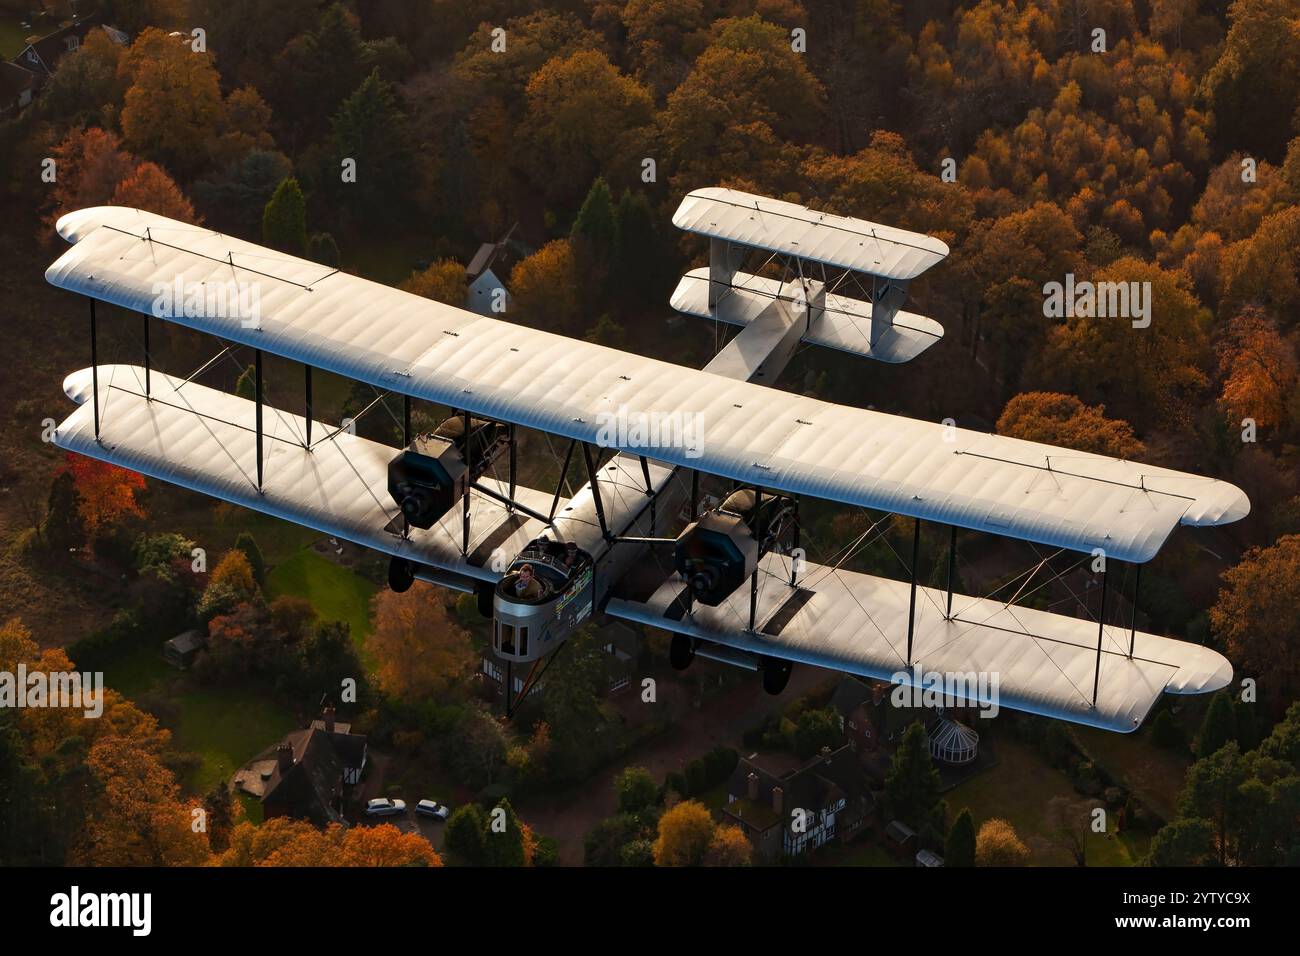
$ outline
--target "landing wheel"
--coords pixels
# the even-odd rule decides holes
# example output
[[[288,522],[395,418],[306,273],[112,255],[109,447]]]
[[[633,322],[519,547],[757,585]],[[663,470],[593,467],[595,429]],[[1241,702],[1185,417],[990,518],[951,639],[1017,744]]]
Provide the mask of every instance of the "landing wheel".
[[[414,565],[409,560],[395,556],[390,561],[388,572],[388,583],[390,590],[396,593],[406,592],[412,585],[414,581]]]
[[[695,656],[694,640],[690,637],[682,634],[675,634],[672,639],[669,657],[671,666],[678,671],[685,670],[692,662]]]
[[[774,696],[781,694],[787,685],[791,674],[793,665],[791,661],[768,657],[763,660],[763,687],[767,693]]]
[[[494,616],[494,604],[493,600],[494,590],[493,585],[482,583],[476,587],[477,608],[480,615],[485,618],[490,619]]]

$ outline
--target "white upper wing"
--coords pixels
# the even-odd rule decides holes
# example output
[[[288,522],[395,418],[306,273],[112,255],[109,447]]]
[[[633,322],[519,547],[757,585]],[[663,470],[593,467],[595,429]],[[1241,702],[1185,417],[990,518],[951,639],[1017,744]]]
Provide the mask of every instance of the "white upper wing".
[[[829,403],[477,315],[204,229],[130,209],[100,206],[67,215],[58,222],[59,233],[77,244],[47,269],[47,279],[56,286],[154,315],[163,289],[216,292],[237,281],[256,292],[257,321],[208,301],[177,302],[171,321],[401,393],[579,440],[612,446],[743,482],[1082,551],[1100,548],[1119,560],[1145,561],[1153,557],[1176,524],[1213,525],[1237,520],[1249,512],[1248,498],[1232,484],[1160,468]],[[664,437],[690,436],[688,442],[638,444],[635,435],[610,426],[642,413],[682,427],[662,429]]]
[[[937,238],[871,222],[817,211],[804,206],[721,187],[707,187],[689,193],[673,216],[673,223],[682,230],[823,264],[900,281],[910,280],[947,257],[950,249]]]

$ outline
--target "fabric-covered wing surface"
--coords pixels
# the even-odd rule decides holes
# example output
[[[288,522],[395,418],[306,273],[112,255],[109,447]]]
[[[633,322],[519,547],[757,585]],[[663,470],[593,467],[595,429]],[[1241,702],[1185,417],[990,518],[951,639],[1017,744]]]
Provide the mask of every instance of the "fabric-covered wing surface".
[[[145,399],[144,370],[133,366],[100,366],[101,442],[95,441],[90,368],[71,374],[64,388],[80,405],[56,430],[55,443],[61,448],[117,464],[143,474],[319,530],[366,547],[479,580],[495,582],[501,575],[492,569],[491,552],[499,547],[512,556],[543,529],[542,523],[519,513],[508,515],[503,504],[472,492],[469,560],[462,556],[462,509],[458,506],[427,531],[412,527],[408,540],[385,528],[400,520],[400,511],[387,495],[387,464],[398,450],[346,432],[323,442],[338,426],[314,423],[312,451],[304,449],[305,419],[264,406],[264,479],[261,493],[256,484],[255,405],[249,400],[152,371],[150,400]],[[550,506],[550,495],[519,486],[515,500],[544,513]],[[481,483],[505,495],[505,484],[484,476]]]
[[[875,678],[916,685],[930,675],[997,675],[997,705],[1119,732],[1134,732],[1162,693],[1206,693],[1225,687],[1233,677],[1230,663],[1218,653],[1200,646],[1141,632],[1135,634],[1133,658],[1128,657],[1130,633],[1125,627],[1105,627],[1095,707],[1092,702],[1098,638],[1098,623],[985,599],[954,595],[953,618],[945,619],[946,591],[918,586],[912,660],[915,672],[908,669],[907,644],[910,583],[808,564],[800,576],[799,589],[790,587],[788,560],[772,553],[763,558],[756,633],[748,632],[750,590],[742,586],[716,609],[697,604],[687,616],[680,598],[686,586],[675,573],[645,601],[615,597],[605,610],[613,616],[693,636],[737,649]],[[975,683],[967,699],[979,703]]]
[[[676,211],[672,223],[683,230],[809,261],[901,281],[910,280],[947,257],[949,250],[945,243],[933,237],[867,221],[813,210],[804,206],[721,187],[707,187],[690,192]]]
[[[57,286],[153,315],[160,288],[205,290],[243,281],[257,289],[258,320],[198,303],[167,320],[405,394],[583,441],[609,443],[602,416],[616,416],[621,408],[635,413],[696,416],[702,427],[699,447],[662,446],[625,449],[744,482],[1076,550],[1103,549],[1118,560],[1149,561],[1176,524],[1219,524],[1239,519],[1250,510],[1245,494],[1230,484],[1164,469],[828,403],[476,315],[203,229],[130,209],[98,207],[63,216],[58,231],[77,243],[47,270],[47,279]]]

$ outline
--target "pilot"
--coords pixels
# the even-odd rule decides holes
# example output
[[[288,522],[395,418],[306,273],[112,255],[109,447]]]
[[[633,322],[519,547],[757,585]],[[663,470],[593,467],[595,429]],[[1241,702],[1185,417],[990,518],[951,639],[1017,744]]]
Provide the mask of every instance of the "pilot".
[[[579,553],[576,543],[572,541],[565,542],[563,564],[565,569],[570,572],[575,568],[579,561]]]
[[[527,600],[534,600],[542,597],[542,587],[540,582],[537,578],[531,564],[523,564],[519,570],[514,585],[515,596]]]

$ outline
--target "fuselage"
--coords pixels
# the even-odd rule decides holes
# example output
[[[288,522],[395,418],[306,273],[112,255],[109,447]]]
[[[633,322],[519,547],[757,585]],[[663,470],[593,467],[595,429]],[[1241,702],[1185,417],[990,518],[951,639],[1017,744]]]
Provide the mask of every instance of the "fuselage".
[[[497,657],[508,662],[532,662],[552,653],[596,611],[602,608],[612,589],[639,563],[654,559],[650,544],[629,539],[675,536],[678,520],[690,499],[690,477],[687,470],[652,460],[653,447],[647,448],[645,461],[638,455],[622,451],[597,468],[595,490],[590,480],[565,503],[544,535],[515,557],[493,596],[493,646]],[[773,384],[785,368],[809,322],[809,307],[796,304],[819,301],[820,284],[807,279],[805,290],[792,289],[788,297],[779,298],[730,341],[704,369],[726,377]],[[585,559],[582,573],[561,576],[544,556],[572,541]],[[525,564],[547,579],[542,596],[526,597],[517,593],[518,572]],[[666,566],[663,575],[672,574],[672,566]]]

